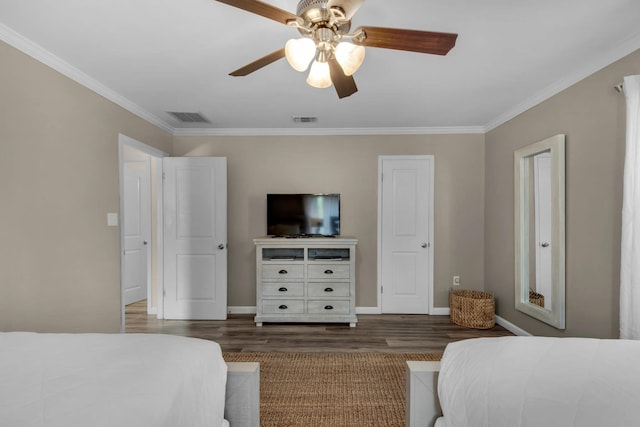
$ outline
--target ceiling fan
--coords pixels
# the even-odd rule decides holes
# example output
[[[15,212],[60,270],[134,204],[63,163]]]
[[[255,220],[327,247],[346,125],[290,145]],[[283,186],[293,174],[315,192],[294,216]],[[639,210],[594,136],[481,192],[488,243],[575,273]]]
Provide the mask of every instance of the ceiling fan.
[[[307,81],[311,86],[322,88],[334,85],[339,98],[347,97],[358,91],[353,75],[364,59],[364,47],[374,47],[441,55],[446,55],[455,45],[458,34],[389,28],[362,26],[351,32],[351,19],[365,0],[299,0],[296,15],[258,0],[215,0],[242,9],[298,29],[303,38],[289,40],[284,47],[273,52],[230,73],[231,76],[245,76],[285,57],[294,69],[303,72],[312,64]]]

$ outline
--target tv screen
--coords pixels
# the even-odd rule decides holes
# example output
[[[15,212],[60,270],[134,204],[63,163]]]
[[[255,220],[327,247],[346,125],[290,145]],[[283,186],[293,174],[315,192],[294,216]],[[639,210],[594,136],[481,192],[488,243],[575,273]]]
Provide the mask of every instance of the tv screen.
[[[340,194],[267,194],[267,235],[294,236],[335,236],[340,234]]]

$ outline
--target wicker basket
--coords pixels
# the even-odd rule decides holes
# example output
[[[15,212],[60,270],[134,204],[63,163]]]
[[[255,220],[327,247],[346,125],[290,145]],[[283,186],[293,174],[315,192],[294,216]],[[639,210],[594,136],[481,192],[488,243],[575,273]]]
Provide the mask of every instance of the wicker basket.
[[[493,294],[479,291],[465,290],[455,290],[450,293],[450,317],[452,322],[458,325],[470,328],[483,329],[489,329],[495,327],[495,304]]]
[[[529,291],[529,302],[544,308],[545,303],[544,296],[544,295],[537,293],[531,289]]]

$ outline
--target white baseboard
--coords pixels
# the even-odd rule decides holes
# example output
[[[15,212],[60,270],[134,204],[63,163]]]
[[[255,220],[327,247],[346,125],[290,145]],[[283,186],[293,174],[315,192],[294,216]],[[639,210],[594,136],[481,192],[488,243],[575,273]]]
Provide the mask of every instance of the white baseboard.
[[[503,327],[514,334],[518,336],[532,336],[532,334],[521,328],[501,317],[496,315],[495,317],[496,321],[497,324]]]
[[[532,336],[532,334],[501,317],[496,315],[495,317],[496,323],[514,334],[518,336]],[[228,314],[256,314],[256,306],[228,306]],[[356,307],[356,314],[381,314],[381,307]],[[450,316],[450,307],[434,307],[431,311],[430,315],[441,316]]]
[[[257,312],[256,307],[254,306],[229,306],[227,309],[228,314],[256,314]]]
[[[447,316],[451,315],[450,314],[450,308],[448,307],[433,307],[431,311],[430,315]]]
[[[356,314],[368,314],[373,315],[382,314],[381,307],[356,307]]]

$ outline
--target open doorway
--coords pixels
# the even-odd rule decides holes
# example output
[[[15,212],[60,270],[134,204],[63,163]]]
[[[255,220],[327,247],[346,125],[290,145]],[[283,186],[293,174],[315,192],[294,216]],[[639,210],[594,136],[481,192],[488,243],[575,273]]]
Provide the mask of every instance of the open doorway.
[[[158,304],[157,290],[162,288],[162,239],[158,224],[162,224],[162,174],[161,159],[168,154],[121,134],[119,138],[120,211],[121,253],[121,331],[125,332],[125,305],[146,300],[147,313],[161,315],[162,304]]]

